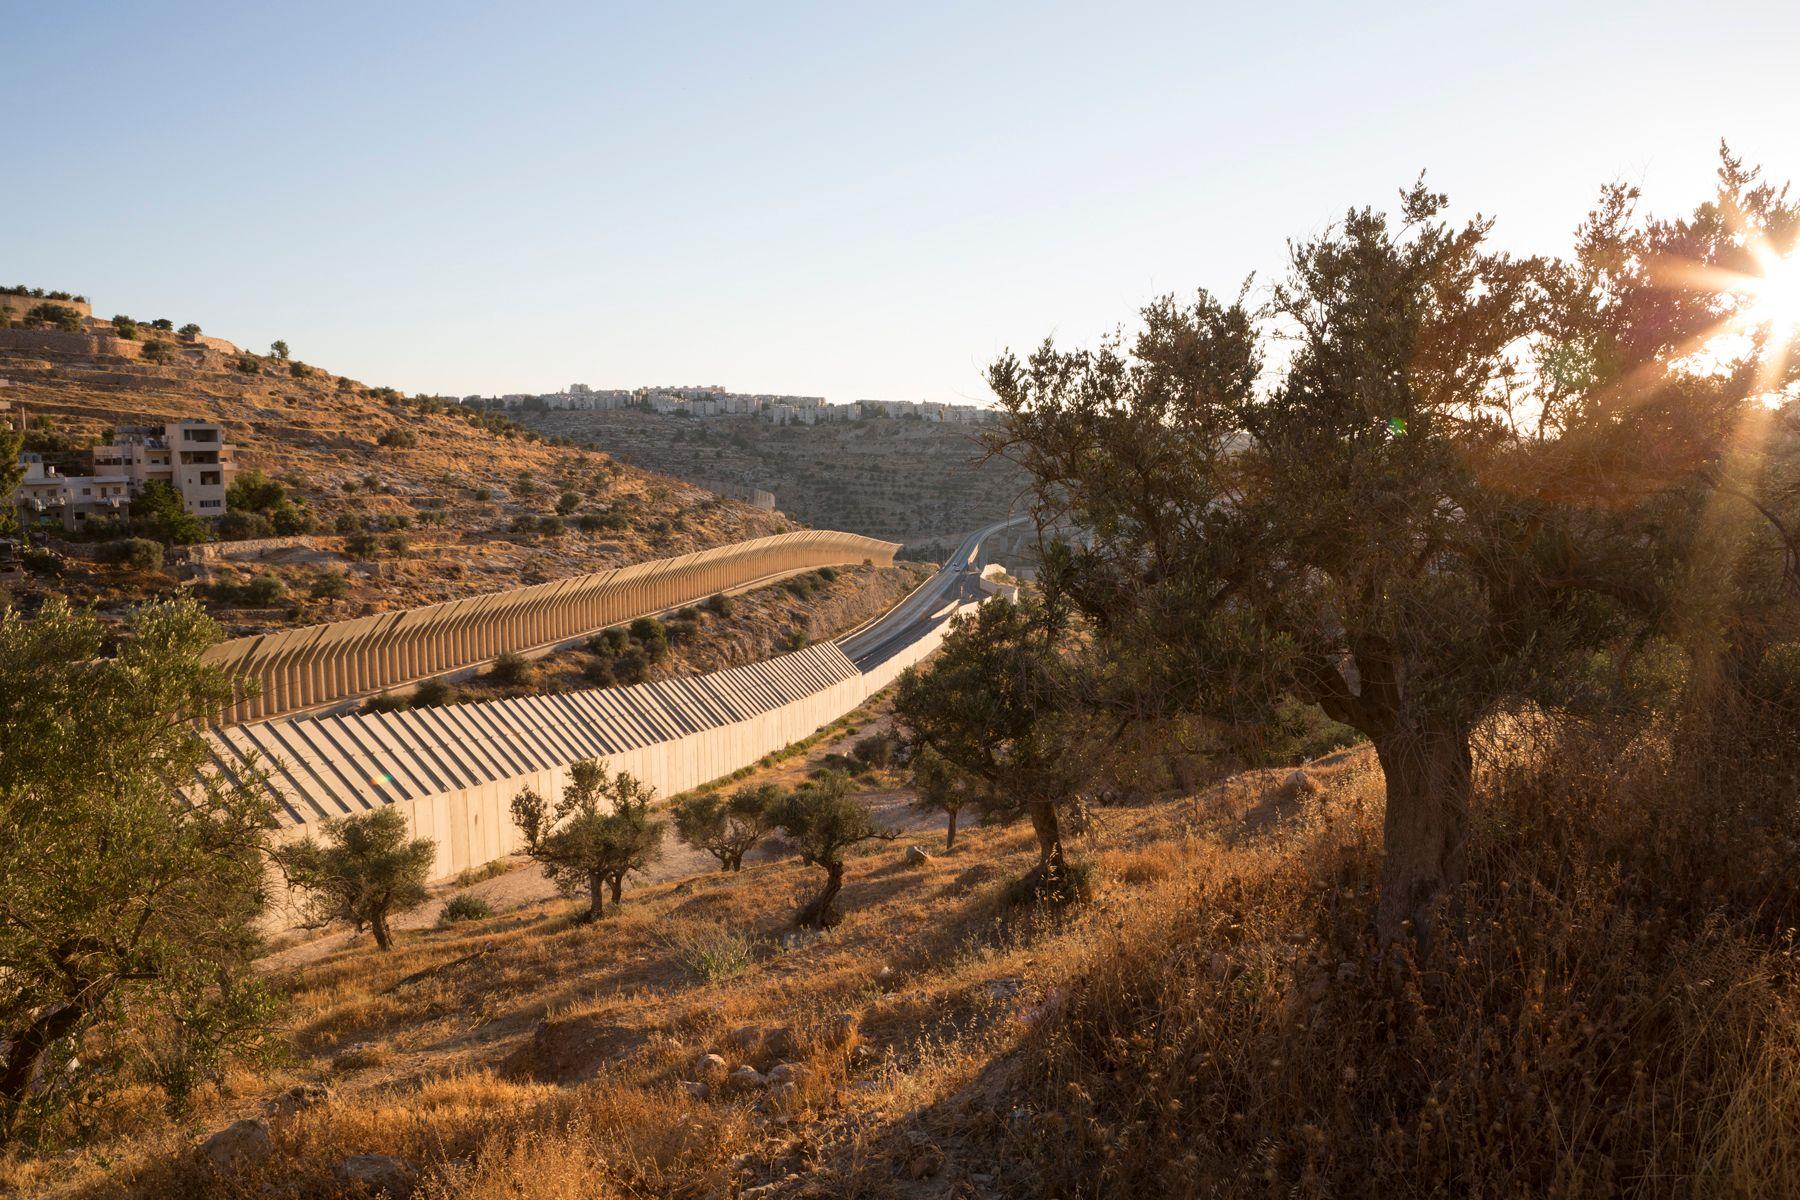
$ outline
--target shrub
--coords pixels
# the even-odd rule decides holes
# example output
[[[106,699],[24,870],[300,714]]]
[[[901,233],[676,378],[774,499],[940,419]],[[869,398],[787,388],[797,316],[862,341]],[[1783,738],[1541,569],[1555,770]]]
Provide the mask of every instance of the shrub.
[[[115,546],[116,560],[135,569],[149,571],[160,571],[164,564],[164,546],[154,540],[137,537],[121,539]]]
[[[344,599],[348,594],[350,589],[346,573],[339,569],[327,569],[319,572],[309,583],[308,594],[314,600],[334,601]]]
[[[594,533],[602,531],[606,528],[605,520],[600,514],[590,512],[581,514],[577,521],[577,526],[580,531],[586,533]]]
[[[314,369],[303,362],[293,361],[289,367],[291,377],[302,378],[311,377],[314,373]]]
[[[261,365],[253,355],[244,354],[239,356],[235,364],[235,369],[240,373],[250,375],[259,374]]]
[[[734,610],[734,603],[732,599],[723,593],[718,593],[709,598],[706,602],[705,606],[708,611],[721,618],[728,618]]]
[[[169,332],[173,332],[175,327],[171,319],[167,318],[156,318],[151,323],[151,327],[159,331]]]
[[[84,327],[84,323],[80,313],[64,304],[44,303],[35,306],[26,313],[25,320],[29,323],[42,323],[67,332],[81,332]]]
[[[556,502],[555,509],[559,516],[567,516],[573,513],[580,503],[580,495],[572,490],[565,490],[559,496]]]
[[[818,569],[816,574],[819,579],[827,583],[834,581],[838,576],[838,570],[830,566],[826,566]]]
[[[715,984],[737,977],[755,964],[757,940],[717,923],[697,923],[681,927],[663,936],[663,944],[671,951],[678,962],[697,979]]]
[[[480,897],[464,893],[452,897],[445,905],[439,917],[439,926],[446,926],[467,921],[488,919],[493,915],[493,909],[487,901]]]
[[[362,713],[375,714],[405,711],[409,706],[408,698],[398,693],[385,691],[364,701],[361,707]]]
[[[584,663],[582,670],[583,678],[588,683],[596,687],[603,687],[611,685],[615,681],[614,664],[609,658],[591,657]]]
[[[345,552],[352,557],[360,559],[372,559],[377,555],[379,543],[376,535],[365,531],[357,531],[345,539]]]
[[[665,629],[668,641],[674,645],[684,644],[698,635],[698,624],[691,620],[676,619],[667,623]]]
[[[140,356],[141,360],[158,364],[166,363],[174,360],[175,352],[172,343],[162,339],[154,339],[144,343]]]
[[[857,759],[873,768],[885,769],[897,763],[903,744],[902,738],[891,732],[883,732],[867,736],[855,742],[852,752]]]
[[[239,474],[228,489],[226,497],[228,508],[235,510],[266,512],[283,504],[287,500],[285,485],[257,470],[249,470]]]
[[[446,680],[439,678],[430,678],[417,685],[411,699],[411,704],[414,708],[443,706],[455,702],[458,696],[457,690]]]
[[[612,657],[617,655],[626,649],[629,637],[625,630],[614,627],[603,630],[589,639],[587,643],[588,649],[597,655]]]
[[[630,636],[639,643],[645,644],[665,641],[667,636],[666,629],[662,622],[653,617],[641,617],[632,621],[629,627]]]
[[[202,328],[196,323],[191,322],[182,326],[178,331],[180,335],[186,338],[194,338],[201,334]]]
[[[482,503],[492,502],[493,494],[490,488],[484,487],[477,487],[472,494],[472,499],[477,502]]]
[[[139,335],[140,326],[134,319],[123,315],[117,315],[112,318],[115,335],[124,340],[136,340]]]
[[[238,594],[245,603],[258,607],[269,607],[279,602],[286,594],[286,588],[277,576],[270,574],[263,574],[256,577],[242,587]]]
[[[631,650],[620,654],[611,664],[614,678],[620,685],[631,685],[641,683],[646,678],[649,662],[645,654],[639,650]]]
[[[232,510],[226,512],[218,521],[217,528],[220,538],[226,540],[247,540],[269,537],[273,532],[273,524],[264,513],[251,510]]]
[[[335,532],[340,535],[349,535],[361,532],[367,527],[364,518],[358,514],[344,513],[335,518],[334,527]]]
[[[275,534],[283,536],[294,536],[310,533],[316,524],[310,509],[290,503],[283,503],[272,511],[269,515],[271,525]]]
[[[404,557],[409,553],[410,543],[407,534],[399,532],[394,532],[385,535],[382,539],[382,543],[385,549],[397,557]]]
[[[502,686],[524,686],[531,683],[535,675],[535,663],[516,652],[509,651],[501,654],[493,662],[486,673],[487,680]]]
[[[270,349],[271,355],[277,359],[285,361],[289,359],[290,353],[287,343],[283,340],[276,340],[271,344]]]
[[[547,536],[560,536],[565,530],[565,523],[560,516],[546,515],[539,518],[535,524],[536,531]]]
[[[378,436],[377,442],[381,447],[396,448],[413,448],[417,446],[418,440],[416,433],[409,429],[398,427],[392,427],[385,430]]]

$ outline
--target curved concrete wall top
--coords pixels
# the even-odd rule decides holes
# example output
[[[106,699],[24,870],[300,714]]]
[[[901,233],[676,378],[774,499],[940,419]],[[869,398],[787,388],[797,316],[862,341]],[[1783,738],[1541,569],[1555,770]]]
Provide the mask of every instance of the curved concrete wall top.
[[[227,670],[238,684],[238,700],[223,718],[228,723],[257,720],[342,701],[491,660],[503,653],[531,650],[798,570],[865,561],[891,566],[897,544],[835,531],[806,530],[746,541],[675,557],[412,609],[227,641],[209,650],[204,659]]]

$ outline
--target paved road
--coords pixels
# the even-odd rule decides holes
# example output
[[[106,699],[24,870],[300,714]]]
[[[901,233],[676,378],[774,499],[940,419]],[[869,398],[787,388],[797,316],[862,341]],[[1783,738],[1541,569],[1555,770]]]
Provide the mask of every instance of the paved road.
[[[923,634],[949,618],[958,606],[980,599],[980,567],[976,565],[983,541],[1002,530],[1029,521],[1029,516],[1015,516],[995,523],[969,534],[938,572],[882,617],[838,640],[838,645],[860,670],[866,672]]]

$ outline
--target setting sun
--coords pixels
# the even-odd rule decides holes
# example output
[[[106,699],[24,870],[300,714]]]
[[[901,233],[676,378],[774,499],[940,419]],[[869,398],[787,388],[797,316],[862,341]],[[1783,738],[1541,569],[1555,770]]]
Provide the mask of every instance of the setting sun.
[[[1779,337],[1790,335],[1800,326],[1800,253],[1792,252],[1784,256],[1765,250],[1757,255],[1761,269],[1758,275],[1745,277],[1743,285],[1749,301],[1744,314],[1744,324],[1755,327],[1768,326],[1772,335]]]

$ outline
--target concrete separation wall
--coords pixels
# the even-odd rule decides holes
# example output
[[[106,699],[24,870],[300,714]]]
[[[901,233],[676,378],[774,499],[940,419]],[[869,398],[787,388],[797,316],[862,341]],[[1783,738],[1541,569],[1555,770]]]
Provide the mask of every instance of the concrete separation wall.
[[[437,842],[436,878],[446,878],[513,852],[522,844],[510,816],[511,799],[528,786],[551,800],[559,797],[571,764],[592,757],[634,775],[664,798],[719,779],[809,735],[856,708],[940,645],[948,625],[948,608],[909,645],[865,674],[832,642],[760,662],[686,679],[380,714],[290,718],[208,731],[216,768],[229,778],[240,778],[253,764],[267,770],[280,805],[278,841],[291,841],[315,832],[324,821],[392,805],[404,813],[414,834]]]
[[[867,561],[890,566],[898,545],[848,533],[808,530],[742,542],[676,557],[418,608],[232,640],[210,649],[204,659],[227,670],[238,683],[238,700],[223,718],[228,723],[256,720],[332,704],[489,661],[504,652],[523,652],[572,639],[621,622],[702,600],[714,594],[805,569]]]

